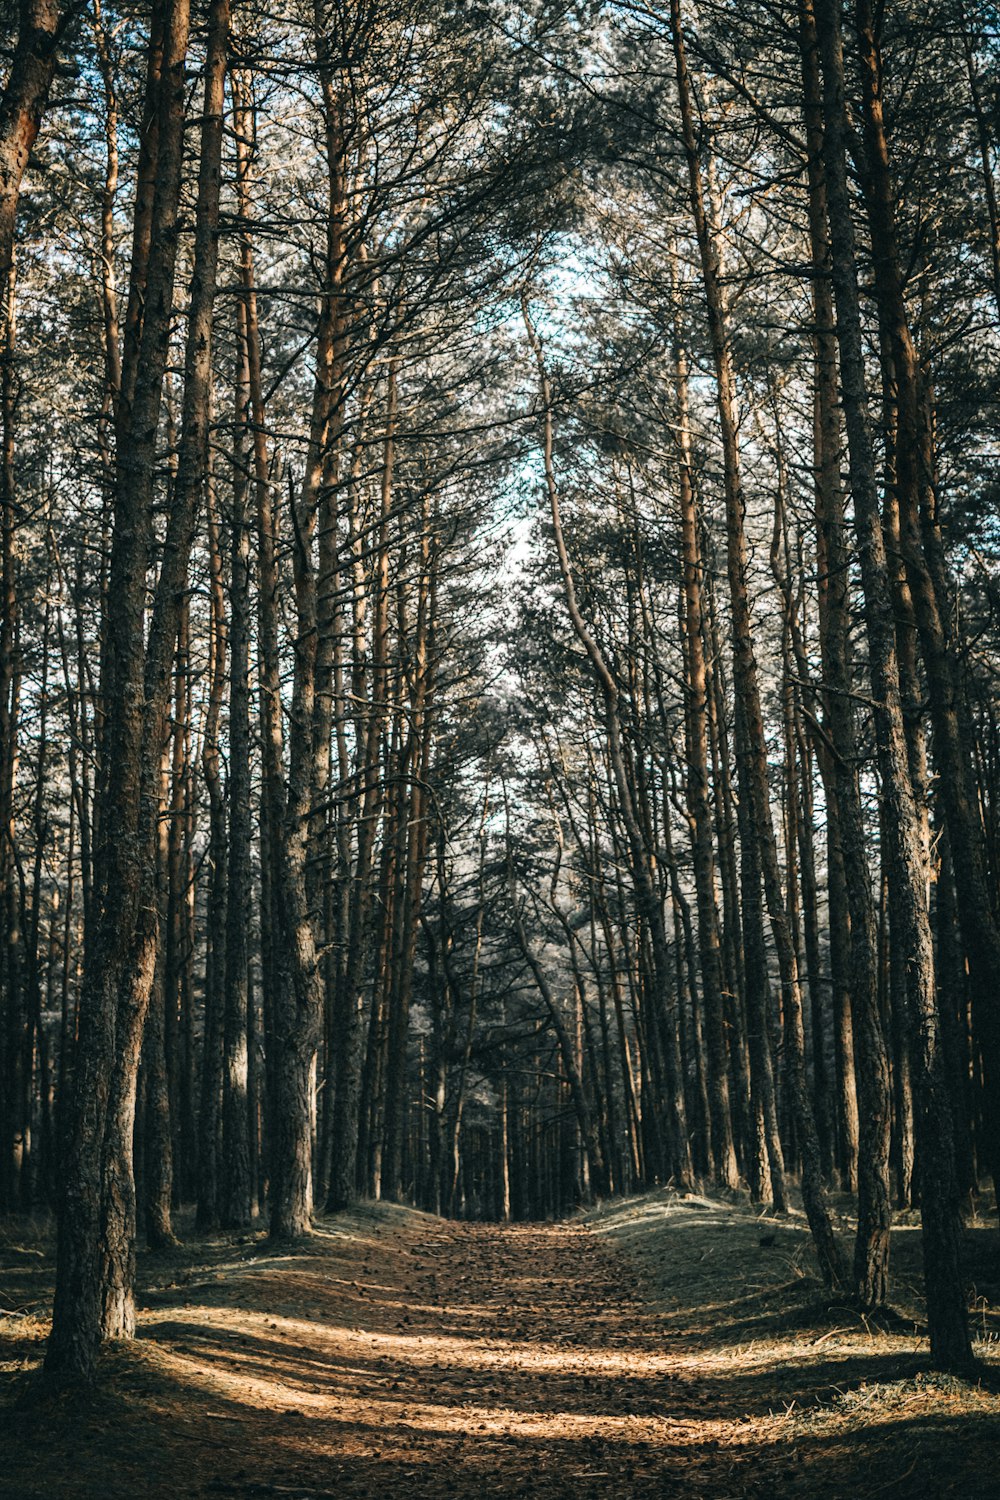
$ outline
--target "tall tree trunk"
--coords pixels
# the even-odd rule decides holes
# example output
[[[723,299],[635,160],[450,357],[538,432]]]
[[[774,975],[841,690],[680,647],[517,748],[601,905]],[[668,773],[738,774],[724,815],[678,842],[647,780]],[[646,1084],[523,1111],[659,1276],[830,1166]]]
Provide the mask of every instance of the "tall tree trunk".
[[[0,609],[0,910],[3,920],[3,939],[0,945],[0,1071],[4,1097],[0,1109],[0,1205],[11,1212],[26,1205],[21,1202],[28,1129],[28,1087],[24,1043],[27,1028],[23,908],[18,870],[20,861],[15,814],[15,798],[19,760],[21,683],[19,573],[16,542],[17,510],[15,463],[16,381],[14,366],[15,334],[15,270],[9,266],[3,301],[3,364],[0,373],[0,413],[2,420],[0,463],[0,545],[2,549]]]
[[[700,549],[692,462],[686,352],[678,329],[675,334],[675,367],[678,391],[678,436],[685,618],[685,643],[687,676],[687,725],[688,801],[692,823],[692,846],[698,917],[698,931],[706,1037],[713,1162],[717,1179],[724,1187],[735,1188],[739,1180],[733,1136],[729,1092],[721,951],[716,894],[712,820],[709,799],[707,720],[708,686],[704,647]]]
[[[357,846],[348,914],[347,947],[340,997],[335,1101],[333,1125],[334,1155],[327,1204],[328,1211],[336,1212],[350,1205],[357,1195],[362,1059],[362,992],[369,958],[373,869],[377,842],[378,821],[383,799],[380,758],[388,692],[389,620],[389,514],[392,500],[397,404],[397,365],[394,359],[389,362],[386,402],[386,425],[382,459],[373,579],[372,659],[366,721],[359,739]],[[363,638],[355,640],[355,655],[360,658],[365,648]],[[353,545],[361,550],[361,535],[354,535]],[[359,697],[362,683],[359,679],[355,695]],[[355,520],[351,530],[359,531]]]
[[[225,689],[227,646],[226,603],[220,527],[216,509],[214,478],[209,473],[206,498],[211,608],[208,702],[203,739],[202,764],[209,797],[208,890],[206,912],[206,950],[202,1055],[199,1100],[199,1137],[196,1226],[203,1231],[218,1226],[220,1194],[220,1135],[224,1032],[227,857],[226,811],[220,764],[219,726]]]
[[[935,758],[940,775],[939,789],[953,847],[964,852],[954,866],[959,895],[959,918],[968,961],[983,1052],[990,1168],[995,1184],[1000,1184],[1000,1006],[995,989],[1000,968],[1000,932],[990,887],[982,822],[975,793],[967,730],[968,715],[955,641],[949,625],[949,602],[952,592],[940,532],[935,484],[934,429],[931,398],[911,329],[903,288],[892,173],[883,114],[883,78],[875,17],[869,0],[856,0],[856,31],[861,70],[866,176],[866,200],[872,236],[875,291],[880,323],[889,345],[895,377],[897,424],[895,451],[896,489],[900,515],[900,538],[926,673]]]
[[[932,1360],[938,1368],[969,1369],[972,1357],[960,1263],[960,1230],[955,1191],[952,1124],[941,1049],[919,817],[910,777],[897,662],[889,578],[870,433],[853,223],[846,170],[844,69],[837,0],[818,0],[815,11],[823,79],[824,153],[841,378],[858,551],[860,562],[882,789],[886,804],[889,879],[897,889],[902,930],[896,936],[908,953],[911,1031],[918,1096],[924,1261]]]
[[[253,246],[249,228],[252,221],[251,171],[256,144],[256,116],[252,92],[252,75],[242,63],[231,70],[237,165],[237,200],[241,230],[239,237],[239,278],[246,323],[246,353],[253,450],[253,472],[257,553],[257,600],[258,680],[261,726],[261,836],[260,859],[261,905],[262,1012],[266,1052],[265,1113],[269,1125],[278,1104],[277,1059],[279,1050],[280,998],[283,983],[281,894],[282,882],[282,844],[286,802],[282,693],[278,629],[280,576],[277,561],[277,532],[267,434]],[[268,1130],[265,1178],[273,1180],[274,1133]]]
[[[247,499],[251,474],[251,446],[248,435],[252,424],[246,305],[242,298],[237,305],[237,359],[231,533],[230,605],[229,804],[222,1137],[222,1172],[220,1217],[223,1228],[242,1228],[250,1222],[252,1197],[249,1133],[248,1065],[249,940],[251,917],[250,693],[249,674],[250,592],[250,556]]]
[[[146,260],[134,268],[130,306],[142,306],[135,358],[126,364],[119,410],[118,464],[106,667],[109,770],[102,827],[104,908],[89,994],[92,1031],[80,1049],[85,1064],[79,1081],[95,1098],[80,1103],[72,1141],[76,1198],[67,1200],[50,1358],[52,1366],[82,1371],[85,1343],[93,1341],[93,1275],[83,1293],[78,1270],[96,1249],[92,1205],[79,1209],[99,1179],[100,1249],[97,1276],[101,1333],[129,1337],[134,1329],[134,1196],[131,1155],[136,1069],[159,938],[151,883],[158,804],[158,751],[166,720],[174,649],[200,492],[207,466],[208,410],[212,316],[216,279],[224,75],[229,21],[228,0],[214,0],[211,10],[179,466],[146,648],[142,621],[146,576],[151,558],[156,436],[172,314],[185,113],[184,65],[189,25],[188,0],[173,0],[150,37],[149,90],[157,94],[155,176]],[[137,198],[136,243],[146,237]]]
[[[3,1087],[8,1106],[0,1112],[0,1204],[19,1207],[27,1125],[24,1106],[26,1084],[22,1041],[26,1028],[22,941],[23,925],[15,858],[14,796],[18,755],[18,603],[15,537],[18,522],[14,462],[16,409],[15,340],[15,226],[23,175],[36,140],[54,76],[58,38],[68,14],[58,0],[20,0],[16,44],[0,106],[0,291],[3,303],[3,328],[0,343],[0,650],[0,909],[3,913],[4,940],[0,954],[0,1040],[4,1045]]]
[[[701,155],[694,120],[692,92],[682,28],[680,0],[671,0],[671,17],[678,89],[689,180],[691,207],[697,235],[708,310],[709,330],[717,383],[717,401],[722,439],[726,501],[728,574],[732,624],[734,687],[746,723],[743,743],[744,785],[750,799],[750,835],[758,844],[766,906],[777,951],[789,1047],[786,1062],[799,1149],[802,1157],[802,1194],[823,1277],[831,1287],[843,1282],[843,1270],[826,1200],[818,1138],[806,1081],[801,994],[796,953],[782,892],[767,777],[766,746],[747,581],[748,557],[736,411],[736,394],[728,316],[717,233],[708,216],[702,180]]]
[[[840,470],[840,427],[836,401],[837,381],[832,285],[828,278],[831,261],[827,192],[822,155],[824,136],[823,99],[815,20],[810,0],[800,0],[800,33],[810,165],[809,191],[811,248],[816,272],[816,492],[822,575],[823,668],[827,686],[823,712],[830,739],[830,772],[850,923],[850,982],[851,1014],[856,1048],[860,1129],[858,1163],[858,1226],[854,1267],[857,1296],[863,1309],[883,1307],[887,1297],[891,1216],[889,1166],[891,1116],[888,1059],[879,1006],[875,912],[868,868],[866,833],[858,779],[858,738],[851,692],[848,577]]]
[[[161,945],[157,957],[142,1045],[143,1091],[145,1107],[142,1134],[142,1200],[144,1207],[146,1242],[153,1249],[165,1249],[177,1243],[172,1227],[171,1204],[173,1185],[173,1160],[166,1038],[168,993],[165,946]],[[158,896],[161,923],[165,916],[169,855],[169,831],[167,818],[161,816],[156,851]],[[169,746],[164,745],[161,804],[164,811],[170,800],[171,766]]]
[[[60,4],[60,0],[21,0],[18,16],[18,36],[0,106],[0,287],[6,287],[13,266],[16,217],[23,175],[38,134],[54,76],[58,41],[65,24],[75,12],[76,6]]]

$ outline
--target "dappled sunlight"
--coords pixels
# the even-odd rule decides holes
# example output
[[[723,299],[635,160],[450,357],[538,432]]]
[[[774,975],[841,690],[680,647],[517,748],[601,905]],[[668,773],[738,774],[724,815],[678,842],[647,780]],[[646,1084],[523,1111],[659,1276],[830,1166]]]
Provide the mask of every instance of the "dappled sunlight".
[[[184,1473],[181,1489],[144,1486],[147,1495],[283,1494],[365,1500],[385,1494],[441,1500],[454,1495],[575,1498],[590,1492],[658,1500],[673,1494],[715,1499],[862,1494],[872,1461],[904,1474],[916,1453],[938,1473],[955,1464],[957,1434],[987,1444],[997,1439],[996,1399],[987,1391],[929,1376],[922,1330],[882,1331],[848,1308],[824,1302],[800,1219],[766,1218],[744,1204],[663,1193],[600,1208],[565,1224],[460,1225],[375,1205],[318,1225],[315,1233],[286,1252],[251,1234],[235,1245],[218,1236],[190,1250],[148,1257],[138,1341],[106,1355],[109,1410],[66,1425],[46,1464],[47,1488],[35,1486],[29,1459],[18,1495],[134,1500],[137,1470],[118,1438],[131,1434],[167,1473]],[[28,1367],[39,1355],[42,1325],[7,1327],[10,1360]],[[895,1249],[905,1278],[917,1275],[919,1244],[904,1230]],[[996,1333],[993,1311],[983,1307],[982,1330],[989,1341]]]
[[[638,1357],[642,1373],[650,1377],[671,1372],[678,1366],[678,1355],[659,1354],[642,1350],[637,1354],[635,1345],[619,1351],[506,1341],[502,1344],[428,1335],[380,1334],[360,1328],[348,1328],[258,1313],[239,1312],[229,1315],[204,1308],[184,1308],[185,1313],[197,1315],[197,1324],[191,1324],[191,1329],[233,1331],[234,1337],[243,1336],[250,1330],[270,1331],[276,1348],[304,1350],[322,1341],[322,1352],[349,1355],[363,1350],[382,1360],[412,1368],[460,1367],[467,1370],[507,1369],[571,1375],[634,1375]],[[167,1315],[144,1318],[142,1330],[144,1337],[156,1339],[160,1324],[168,1330],[177,1326]]]

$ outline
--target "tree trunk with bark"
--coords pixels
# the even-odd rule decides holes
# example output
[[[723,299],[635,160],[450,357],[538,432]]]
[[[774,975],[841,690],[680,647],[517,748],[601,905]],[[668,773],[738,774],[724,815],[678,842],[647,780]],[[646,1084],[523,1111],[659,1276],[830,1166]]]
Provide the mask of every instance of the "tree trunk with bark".
[[[758,846],[765,900],[779,962],[788,1047],[786,1063],[798,1144],[802,1160],[802,1195],[824,1279],[834,1288],[843,1281],[843,1270],[826,1200],[819,1143],[806,1080],[801,996],[797,957],[783,897],[770,806],[765,737],[747,579],[748,557],[736,411],[736,392],[729,325],[717,233],[709,217],[702,180],[701,155],[694,119],[692,92],[682,28],[680,0],[671,0],[671,21],[692,214],[697,234],[717,385],[717,399],[723,448],[727,530],[727,557],[732,629],[734,687],[744,722],[742,782],[750,799],[748,832]]]
[[[815,11],[823,80],[824,156],[842,389],[858,552],[860,561],[882,789],[886,804],[888,875],[898,892],[902,942],[909,957],[910,1032],[919,1102],[919,1142],[924,1259],[932,1360],[938,1368],[966,1370],[973,1364],[960,1262],[960,1229],[955,1190],[952,1123],[942,1058],[920,825],[911,782],[902,709],[889,579],[870,434],[854,233],[846,167],[844,71],[839,12],[835,0],[818,0]]]
[[[816,275],[814,298],[816,313],[816,492],[821,571],[825,581],[821,587],[822,657],[825,678],[824,721],[829,736],[828,783],[832,792],[850,925],[850,1005],[857,1063],[859,1134],[858,1171],[858,1225],[854,1266],[855,1288],[862,1309],[878,1309],[887,1301],[891,1217],[889,1163],[891,1113],[888,1057],[879,1004],[875,913],[868,867],[867,842],[857,769],[859,758],[849,652],[849,589],[840,470],[840,423],[837,402],[837,369],[827,192],[822,156],[824,136],[823,99],[815,20],[810,0],[801,0],[799,11],[806,123],[810,155],[809,199],[811,248]]]

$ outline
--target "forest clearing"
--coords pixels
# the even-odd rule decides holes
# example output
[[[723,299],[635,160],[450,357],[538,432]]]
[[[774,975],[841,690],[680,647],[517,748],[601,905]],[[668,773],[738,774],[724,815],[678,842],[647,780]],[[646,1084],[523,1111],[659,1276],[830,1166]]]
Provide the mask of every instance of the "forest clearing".
[[[295,1251],[276,1252],[262,1236],[220,1237],[142,1259],[138,1340],[105,1352],[100,1394],[13,1409],[11,1401],[33,1389],[25,1374],[40,1361],[51,1267],[4,1244],[0,1268],[23,1309],[0,1318],[4,1500],[211,1496],[423,1500],[492,1496],[545,1500],[686,1496],[717,1500],[772,1496],[839,1500],[876,1495],[993,1498],[1000,1494],[999,1316],[991,1309],[976,1320],[984,1386],[931,1374],[921,1319],[916,1228],[896,1230],[899,1307],[888,1329],[824,1298],[801,1215],[778,1221],[743,1204],[660,1192],[556,1223],[507,1226],[449,1222],[390,1205],[369,1205],[321,1224]],[[972,1234],[975,1273],[989,1277],[991,1229],[983,1223]]]

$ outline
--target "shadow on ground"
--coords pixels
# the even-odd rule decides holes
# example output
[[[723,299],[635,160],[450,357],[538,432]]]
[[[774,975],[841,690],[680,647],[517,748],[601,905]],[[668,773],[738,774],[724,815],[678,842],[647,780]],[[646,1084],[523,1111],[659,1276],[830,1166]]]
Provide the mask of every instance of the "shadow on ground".
[[[28,1226],[0,1252],[2,1380],[0,1493],[8,1500],[231,1495],[423,1500],[445,1497],[712,1497],[1000,1496],[1000,1402],[984,1387],[930,1375],[919,1325],[917,1235],[905,1226],[897,1232],[901,1315],[886,1333],[821,1297],[802,1222],[763,1221],[745,1205],[659,1193],[563,1225],[456,1225],[398,1208],[374,1205],[323,1223],[303,1246],[277,1254],[259,1237],[202,1240],[174,1253],[143,1258],[140,1338],[105,1354],[101,1387],[86,1397],[37,1396],[51,1273],[44,1238]],[[975,1227],[969,1235],[983,1353],[988,1356],[998,1328],[988,1295],[992,1230]]]

